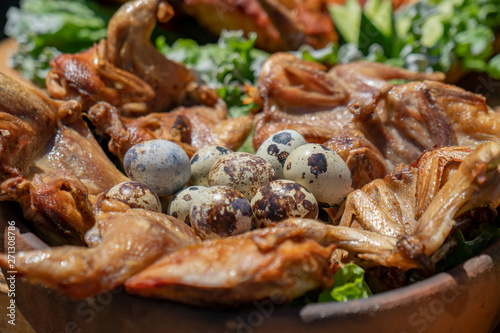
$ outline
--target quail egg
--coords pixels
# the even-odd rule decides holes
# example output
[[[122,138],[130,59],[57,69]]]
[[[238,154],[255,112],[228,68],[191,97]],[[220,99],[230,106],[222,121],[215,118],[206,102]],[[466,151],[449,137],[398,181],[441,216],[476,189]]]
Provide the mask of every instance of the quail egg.
[[[209,174],[209,186],[221,185],[230,186],[240,191],[250,200],[253,196],[259,187],[277,178],[276,172],[270,163],[254,154],[242,152],[236,152],[222,156],[213,166]]]
[[[114,199],[125,203],[132,208],[140,208],[157,212],[161,212],[162,210],[160,201],[157,195],[150,187],[143,183],[135,181],[125,181],[114,186],[106,193],[105,197],[109,199]]]
[[[168,207],[167,214],[180,220],[185,222],[186,224],[191,225],[189,217],[191,206],[197,199],[201,192],[208,188],[204,186],[190,186],[180,191],[174,196],[170,202]]]
[[[196,201],[192,204],[190,212],[190,219],[194,232],[203,239],[210,239],[230,236],[243,233],[251,230],[252,226],[252,215],[250,203],[240,191],[228,186],[213,186],[201,192],[198,196]]]
[[[284,178],[283,171],[283,167],[288,156],[294,149],[302,145],[306,144],[306,140],[304,138],[299,132],[292,130],[282,130],[267,138],[257,150],[256,155],[263,158],[270,163],[276,170],[278,179]]]
[[[146,141],[131,147],[126,153],[123,160],[124,168],[127,174],[131,179],[142,182],[148,185],[160,196],[165,196],[174,194],[185,186],[189,180],[190,176],[190,163],[189,158],[185,151],[179,146],[171,141],[158,139],[154,140]]]
[[[221,146],[212,145],[200,149],[193,155],[190,162],[191,164],[191,173],[190,184],[195,185],[208,186],[208,176],[211,168],[216,161],[222,156],[233,152],[232,150]]]
[[[318,203],[312,193],[303,186],[293,181],[280,179],[268,183],[259,188],[251,201],[251,206],[256,222],[256,227],[265,227],[270,223],[279,221],[288,218],[307,218],[316,219],[318,215],[319,209]]]
[[[306,187],[316,198],[320,206],[330,207],[341,204],[347,195],[353,190],[352,185],[352,179],[350,171],[346,164],[336,152],[320,144],[305,144],[295,149],[288,157],[285,163],[284,176],[287,179],[292,180]]]

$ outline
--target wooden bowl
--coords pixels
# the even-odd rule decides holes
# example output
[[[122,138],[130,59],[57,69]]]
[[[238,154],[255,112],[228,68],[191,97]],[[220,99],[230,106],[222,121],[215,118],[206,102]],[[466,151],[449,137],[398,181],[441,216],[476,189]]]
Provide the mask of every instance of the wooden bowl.
[[[122,288],[100,294],[82,301],[71,300],[53,290],[37,285],[31,285],[23,278],[16,278],[16,303],[19,310],[36,332],[205,332],[209,333],[232,332],[244,333],[265,332],[357,332],[440,332],[469,332],[473,333],[492,332],[500,320],[500,240],[481,254],[445,273],[441,273],[428,279],[403,288],[375,295],[367,299],[352,301],[345,303],[320,303],[297,307],[275,304],[269,300],[259,301],[245,308],[225,310],[210,310],[167,301],[142,298],[126,294]],[[25,226],[18,207],[10,203],[0,203],[0,226],[5,229],[8,221],[13,221],[22,232],[18,237],[16,251],[38,245],[39,240]]]

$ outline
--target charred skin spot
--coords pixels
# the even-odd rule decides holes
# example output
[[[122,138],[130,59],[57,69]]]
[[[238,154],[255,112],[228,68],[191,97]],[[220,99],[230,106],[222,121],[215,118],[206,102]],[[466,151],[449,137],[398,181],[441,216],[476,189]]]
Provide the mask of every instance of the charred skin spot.
[[[275,134],[272,138],[272,141],[280,144],[287,145],[290,141],[291,143],[292,138],[291,134],[287,132],[282,132],[284,133],[279,133]]]
[[[310,168],[310,172],[317,177],[321,174],[326,173],[327,171],[327,161],[325,155],[321,153],[314,153],[316,154],[311,154],[308,159],[308,165]]]

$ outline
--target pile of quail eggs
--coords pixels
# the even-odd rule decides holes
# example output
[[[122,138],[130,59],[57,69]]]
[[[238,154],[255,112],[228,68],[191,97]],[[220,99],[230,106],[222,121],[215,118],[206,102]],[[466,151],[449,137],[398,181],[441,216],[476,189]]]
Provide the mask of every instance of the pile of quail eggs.
[[[164,140],[151,140],[131,147],[124,156],[124,168],[127,174],[133,181],[118,185],[106,195],[118,200],[131,201],[131,207],[152,206],[158,211],[159,197],[171,197],[166,213],[189,224],[202,239],[211,239],[244,233],[254,228],[265,227],[271,223],[290,217],[317,219],[321,207],[330,207],[340,205],[352,190],[352,182],[350,170],[337,153],[320,144],[308,144],[299,132],[292,130],[284,130],[274,134],[263,143],[255,154],[234,151],[220,146],[208,146],[197,151],[191,158],[175,143]],[[139,195],[130,195],[131,191],[139,191]],[[148,198],[141,198],[144,194]]]

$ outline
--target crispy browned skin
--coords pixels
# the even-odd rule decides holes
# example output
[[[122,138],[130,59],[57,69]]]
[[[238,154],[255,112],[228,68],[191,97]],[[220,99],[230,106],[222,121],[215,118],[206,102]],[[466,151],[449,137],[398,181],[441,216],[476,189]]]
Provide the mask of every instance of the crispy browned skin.
[[[323,0],[259,0],[259,2],[266,11],[274,25],[280,33],[281,39],[285,50],[296,50],[301,46],[306,44],[311,46],[316,49],[324,47],[329,43],[336,42],[338,37],[327,9],[327,2]]]
[[[351,172],[353,183],[353,188],[357,189],[361,188],[372,180],[382,178],[387,174],[388,169],[387,164],[383,156],[377,148],[359,131],[349,126],[347,126],[338,131],[331,139],[324,143],[325,146],[338,153],[341,158],[345,161]]]
[[[351,123],[356,115],[356,110],[362,106],[370,110],[380,97],[388,92],[393,86],[388,80],[395,79],[418,80],[443,80],[444,76],[439,73],[430,74],[418,73],[377,63],[356,62],[347,64],[339,64],[327,72],[325,67],[313,62],[301,60],[290,54],[278,53],[271,56],[264,65],[258,88],[264,109],[256,123],[253,141],[254,148],[258,148],[267,137],[279,130],[287,128],[297,130],[310,142],[316,142],[323,143],[331,138],[343,127]]]
[[[79,54],[65,54],[58,57],[51,63],[52,69],[46,80],[47,88],[52,95],[59,99],[77,99],[84,104],[85,110],[97,101],[103,100],[121,108],[124,113],[137,115],[170,110],[184,101],[194,88],[188,88],[189,84],[194,84],[194,76],[182,65],[166,59],[149,40],[157,21],[166,23],[173,15],[173,10],[166,2],[159,0],[138,0],[126,3],[117,11],[109,22],[107,40],[102,40],[92,48]],[[210,98],[206,103],[212,103]]]
[[[413,82],[396,86],[390,89],[386,95],[381,97],[376,107],[362,107],[356,110],[356,124],[365,134],[380,150],[386,159],[396,165],[400,163],[408,164],[415,160],[424,150],[437,146],[445,146],[458,145],[463,146],[476,145],[482,142],[490,140],[500,142],[500,113],[493,110],[487,105],[484,97],[464,90],[458,87],[433,81]]]
[[[256,41],[256,47],[272,52],[283,50],[281,39],[278,31],[272,23],[268,15],[260,5],[258,0],[226,0],[222,1],[218,0],[179,0],[172,3],[177,2],[184,13],[196,19],[197,22],[215,36],[219,36],[223,30],[242,30],[247,34],[254,32],[257,34]]]
[[[167,299],[202,306],[234,306],[272,297],[279,297],[281,302],[295,298],[312,289],[330,287],[333,281],[329,262],[334,246],[323,247],[306,235],[305,231],[295,228],[269,228],[252,231],[238,236],[210,241],[184,248],[161,259],[147,269],[127,280],[125,284],[127,292],[143,296]]]
[[[12,175],[33,174],[33,159],[44,153],[46,147],[57,131],[57,119],[54,104],[39,93],[28,88],[0,72],[0,170],[1,174],[0,181]]]
[[[360,142],[362,136],[366,137],[361,147],[367,148],[356,157],[356,170],[368,165],[374,172],[358,182],[362,184],[383,170],[381,158],[385,159],[387,171],[393,170],[399,163],[410,164],[425,150],[436,146],[441,147],[457,145],[462,146],[473,146],[489,140],[500,142],[500,114],[486,105],[484,97],[441,82],[445,76],[441,73],[418,73],[377,63],[358,62],[336,65],[327,72],[320,65],[297,59],[292,55],[278,53],[269,58],[264,67],[258,90],[265,110],[257,117],[253,144],[256,149],[269,136],[279,130],[292,129],[299,131],[309,142],[325,143],[329,141],[332,148],[346,150],[355,142]],[[389,81],[393,79],[416,81],[397,85]]]
[[[102,239],[98,246],[90,248],[78,246],[67,246],[16,253],[16,270],[18,275],[26,275],[30,281],[39,283],[59,291],[68,297],[81,299],[115,288],[120,285],[129,277],[145,268],[163,255],[176,250],[182,247],[200,242],[189,227],[182,222],[160,213],[156,213],[139,209],[131,209],[124,212],[101,213],[98,217],[98,226]],[[6,254],[0,254],[0,266],[7,269],[8,263]]]
[[[0,73],[0,99],[1,103],[0,118],[0,126],[2,130],[0,150],[1,171],[0,200],[20,202],[25,215],[35,226],[41,234],[58,245],[65,242],[82,244],[84,234],[94,223],[88,195],[93,195],[107,190],[117,183],[128,180],[109,160],[82,119],[80,105],[74,101],[56,102],[37,92],[31,90]]]
[[[423,154],[416,162],[409,166],[402,166],[382,179],[374,180],[359,190],[355,190],[347,197],[343,212],[331,226],[310,220],[290,219],[277,225],[286,227],[295,226],[306,230],[310,236],[323,244],[335,243],[340,248],[356,254],[361,258],[372,260],[380,265],[402,269],[421,268],[432,269],[435,262],[443,257],[450,248],[446,241],[456,220],[474,211],[487,210],[495,210],[500,204],[500,144],[493,142],[486,142],[474,149],[466,147],[444,147],[431,150]],[[483,222],[476,219],[475,223]]]
[[[301,60],[290,54],[279,53],[271,56],[265,64],[259,84],[259,92],[265,110],[257,117],[253,139],[254,148],[258,148],[269,136],[281,130],[292,129],[301,133],[308,142],[324,144],[338,152],[347,163],[352,173],[355,188],[360,188],[372,180],[382,177],[394,167],[391,160],[387,160],[382,140],[371,142],[367,133],[371,130],[368,126],[356,128],[361,121],[360,110],[373,110],[378,101],[384,97],[395,86],[387,80],[394,79],[421,80],[425,79],[443,80],[443,75],[439,73],[429,74],[416,73],[382,64],[359,62],[337,65],[327,72],[325,68],[315,63]]]
[[[205,107],[207,106],[180,107],[168,113],[153,113],[139,118],[128,118],[121,115],[118,109],[107,103],[101,102],[92,107],[88,112],[89,118],[100,131],[107,134],[110,138],[108,146],[110,151],[122,159],[129,147],[144,141],[154,139],[163,139],[172,141],[178,144],[191,156],[200,148],[210,145],[219,145],[235,150],[241,146],[252,129],[252,116],[246,116],[235,118],[228,118],[225,106]]]

